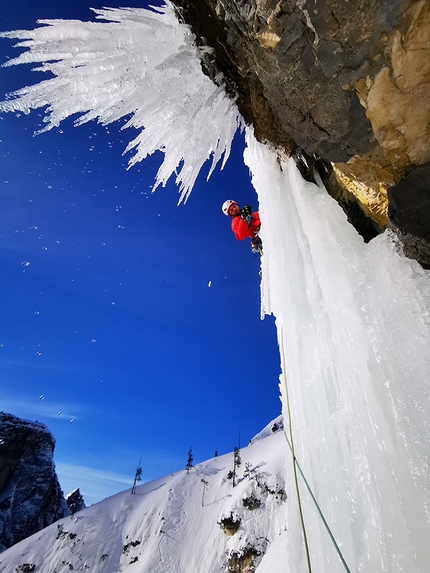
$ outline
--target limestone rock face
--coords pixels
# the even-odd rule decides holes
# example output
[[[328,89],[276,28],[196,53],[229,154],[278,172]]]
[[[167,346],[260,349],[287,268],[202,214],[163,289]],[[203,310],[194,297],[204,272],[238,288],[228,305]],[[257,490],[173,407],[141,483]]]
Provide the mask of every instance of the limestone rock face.
[[[384,63],[375,57],[379,54],[379,37],[387,30],[394,30],[396,9],[385,11],[377,7],[378,2],[368,0],[346,3],[342,0],[251,0],[244,2],[237,0],[174,0],[174,4],[180,7],[184,20],[191,24],[197,36],[214,47],[216,64],[223,72],[229,86],[239,93],[238,106],[247,121],[253,123],[257,136],[291,151],[298,146],[309,155],[315,154],[329,161],[346,161],[355,154],[369,151],[375,143],[371,125],[354,90],[354,83],[367,73],[375,75]],[[402,0],[392,0],[391,4],[399,5]]]
[[[366,115],[371,123],[377,144],[369,153],[354,157],[345,165],[338,165],[339,169],[345,172],[369,188],[368,195],[376,194],[387,205],[386,190],[405,176],[412,166],[418,166],[430,161],[430,3],[420,0],[411,5],[402,15],[398,28],[381,36],[380,41],[385,63],[375,76],[366,75],[366,77],[355,82],[354,87],[366,111]]]
[[[383,230],[388,221],[388,188],[397,183],[414,167],[430,161],[430,1],[420,0],[173,0],[180,17],[191,26],[200,44],[210,46],[215,50],[203,62],[204,71],[216,81],[218,71],[222,71],[228,92],[237,95],[237,104],[246,122],[253,125],[258,140],[270,142],[290,154],[316,156],[334,167],[333,189],[352,193],[367,215]]]
[[[62,493],[55,471],[53,456],[55,444],[53,436],[44,424],[22,420],[12,415],[0,412],[0,552],[70,513]]]

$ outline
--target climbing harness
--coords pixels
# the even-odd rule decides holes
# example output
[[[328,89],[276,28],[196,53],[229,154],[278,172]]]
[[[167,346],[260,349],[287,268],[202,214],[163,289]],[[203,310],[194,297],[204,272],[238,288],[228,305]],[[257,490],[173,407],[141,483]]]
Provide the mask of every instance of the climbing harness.
[[[253,253],[257,256],[262,256],[263,252],[262,243],[262,241],[257,232],[254,235],[251,242],[251,249]]]
[[[335,539],[331,530],[317,501],[295,455],[294,440],[292,430],[292,419],[290,407],[289,393],[287,379],[285,373],[286,364],[285,355],[283,344],[283,326],[280,331],[280,348],[283,365],[283,375],[286,397],[290,440],[284,430],[285,437],[291,451],[293,460],[294,476],[296,490],[300,517],[304,541],[309,573],[312,573],[312,565],[311,565],[309,548],[304,519],[302,508],[299,486],[298,481],[297,470],[298,470],[310,495],[326,529],[338,555],[347,573],[351,572],[343,556],[339,546]]]

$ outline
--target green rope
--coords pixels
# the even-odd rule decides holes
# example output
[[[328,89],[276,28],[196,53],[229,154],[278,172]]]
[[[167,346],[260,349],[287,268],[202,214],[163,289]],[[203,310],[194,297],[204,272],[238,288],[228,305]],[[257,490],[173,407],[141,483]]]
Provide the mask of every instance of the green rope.
[[[309,547],[303,513],[298,480],[293,436],[292,429],[290,405],[288,387],[285,374],[283,375],[286,392],[287,410],[289,419],[290,443],[284,431],[284,434],[291,449],[293,460],[293,467],[298,506],[302,529],[308,568],[308,572],[312,573],[312,567],[310,557]],[[285,357],[283,345],[283,335],[281,338],[281,345],[282,357],[284,364],[283,373],[285,370]],[[283,334],[282,330],[280,334]]]
[[[308,569],[309,573],[312,571],[311,566],[308,541],[307,538],[299,488],[297,474],[297,468],[314,503],[339,557],[347,573],[351,573],[339,546],[334,537],[330,528],[318,503],[306,478],[295,455],[295,451],[292,430],[292,419],[290,407],[289,393],[286,375],[285,374],[285,366],[286,364],[283,343],[283,336],[280,336],[280,345],[283,363],[283,375],[286,394],[287,409],[289,421],[290,437],[290,442],[285,431],[284,430],[284,435],[292,453],[295,483],[298,500],[299,510],[303,534],[308,565]],[[281,335],[283,335],[283,328],[281,329]]]

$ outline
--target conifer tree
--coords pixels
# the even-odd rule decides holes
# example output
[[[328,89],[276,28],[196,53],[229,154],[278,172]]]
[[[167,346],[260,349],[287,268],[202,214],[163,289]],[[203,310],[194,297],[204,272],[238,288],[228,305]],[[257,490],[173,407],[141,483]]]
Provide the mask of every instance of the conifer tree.
[[[143,471],[141,465],[141,458],[135,473],[134,482],[131,490],[131,494],[135,494],[136,488],[136,484],[138,481],[142,481],[142,473]]]
[[[234,488],[236,484],[236,472],[237,468],[241,465],[241,462],[240,451],[238,447],[234,447],[233,458],[233,470],[232,474],[233,486]]]
[[[203,484],[202,501],[202,508],[204,505],[204,501],[205,489],[209,482],[203,479],[201,479],[201,481]]]
[[[187,474],[189,474],[190,469],[194,467],[193,464],[193,460],[192,447],[190,447],[190,449],[188,453],[188,459],[185,468],[187,470]]]

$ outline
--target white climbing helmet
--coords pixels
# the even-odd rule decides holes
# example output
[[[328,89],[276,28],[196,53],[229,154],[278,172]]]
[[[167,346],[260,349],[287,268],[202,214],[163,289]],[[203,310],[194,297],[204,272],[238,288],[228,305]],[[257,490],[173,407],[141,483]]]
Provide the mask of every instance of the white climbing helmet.
[[[222,210],[225,215],[229,216],[228,212],[231,205],[234,204],[238,204],[234,201],[232,200],[228,200],[224,202],[222,206]]]

